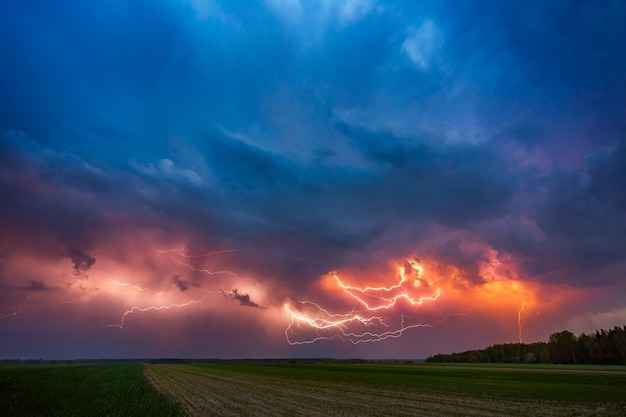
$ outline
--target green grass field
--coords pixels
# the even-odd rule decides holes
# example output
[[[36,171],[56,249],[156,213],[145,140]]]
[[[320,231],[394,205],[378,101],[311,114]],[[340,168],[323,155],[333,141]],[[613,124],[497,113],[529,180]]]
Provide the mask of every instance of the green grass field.
[[[158,365],[124,364],[62,364],[0,365],[0,416],[6,416],[213,416],[503,416],[578,416],[623,417],[626,413],[626,368],[615,366],[583,366],[474,364],[284,364]]]
[[[35,416],[184,416],[185,412],[179,404],[161,394],[153,388],[143,374],[141,364],[35,364],[31,365],[0,365],[0,415],[20,417]]]
[[[192,415],[239,416],[407,416],[412,415],[431,416],[622,416],[626,415],[626,370],[622,368],[536,366],[530,367],[431,365],[325,364],[221,365],[153,365],[147,367],[147,374],[160,389],[182,402]]]

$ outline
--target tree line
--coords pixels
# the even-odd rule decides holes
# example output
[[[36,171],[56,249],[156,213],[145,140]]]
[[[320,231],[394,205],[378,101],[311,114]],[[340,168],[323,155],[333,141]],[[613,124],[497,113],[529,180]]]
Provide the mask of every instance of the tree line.
[[[577,337],[571,332],[566,330],[550,335],[548,342],[498,344],[479,350],[472,350],[459,353],[445,354],[437,354],[424,360],[431,363],[450,362],[507,363],[539,363],[562,364],[591,364],[626,365],[626,324],[622,327],[615,327],[609,330],[600,329],[589,335],[583,333]]]

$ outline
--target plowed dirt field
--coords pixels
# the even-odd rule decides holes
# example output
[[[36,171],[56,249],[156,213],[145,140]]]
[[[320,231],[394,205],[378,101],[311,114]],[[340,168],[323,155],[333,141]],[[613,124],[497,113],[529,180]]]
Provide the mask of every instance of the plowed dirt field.
[[[161,391],[182,403],[193,416],[481,416],[626,416],[626,403],[619,400],[620,390],[626,395],[625,375],[621,374],[573,377],[566,375],[542,383],[536,372],[459,370],[449,369],[439,372],[435,368],[407,367],[294,366],[246,365],[146,365],[145,372],[150,381]],[[590,392],[597,388],[598,395]]]

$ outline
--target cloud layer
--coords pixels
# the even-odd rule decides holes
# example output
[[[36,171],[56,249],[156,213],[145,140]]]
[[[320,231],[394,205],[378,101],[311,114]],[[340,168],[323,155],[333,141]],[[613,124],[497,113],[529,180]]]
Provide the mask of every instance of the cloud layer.
[[[451,6],[350,0],[239,2],[133,0],[88,5],[72,1],[23,5],[13,1],[0,6],[0,87],[0,161],[0,336],[12,342],[0,348],[0,356],[311,356],[419,357],[443,351],[517,340],[519,303],[533,297],[535,305],[527,317],[527,337],[538,339],[566,327],[577,332],[624,323],[626,220],[626,114],[626,8],[620,1],[567,4],[462,2]],[[284,328],[294,324],[284,306],[311,312],[311,304],[343,314],[364,307],[327,279],[336,270],[354,286],[392,285],[407,259],[424,267],[423,283],[442,286],[439,304],[388,313],[389,324],[412,314],[414,324],[428,323],[432,327],[416,328],[378,344],[342,344],[340,332],[319,343],[291,346],[285,339]],[[511,321],[495,323],[473,305],[503,291],[514,301],[491,307],[504,309]],[[59,335],[70,341],[45,352],[28,347]],[[124,319],[124,327],[142,324],[135,337],[110,326]],[[173,306],[167,309],[123,313],[134,306]],[[242,349],[251,337],[259,341],[257,352]],[[180,335],[178,345],[168,340],[168,333]],[[84,334],[102,344],[85,343]]]

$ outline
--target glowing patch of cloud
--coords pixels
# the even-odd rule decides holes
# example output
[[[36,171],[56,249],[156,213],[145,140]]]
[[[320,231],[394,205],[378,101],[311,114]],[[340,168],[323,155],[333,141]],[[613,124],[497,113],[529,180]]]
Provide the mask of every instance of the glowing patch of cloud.
[[[436,59],[444,41],[441,31],[435,23],[431,20],[426,20],[415,32],[413,35],[406,38],[402,45],[402,50],[415,66],[422,70],[428,70],[432,63]]]
[[[165,158],[167,159],[161,159],[156,165],[151,163],[144,165],[133,162],[131,164],[136,170],[146,175],[154,177],[160,177],[175,180],[183,179],[196,185],[200,185],[202,182],[202,178],[195,172],[189,169],[181,168],[177,167],[172,160]]]
[[[373,8],[372,2],[365,0],[346,0],[348,1],[338,2],[332,1],[328,2],[336,8],[336,13],[339,20],[342,24],[350,23],[361,19],[369,14]]]

